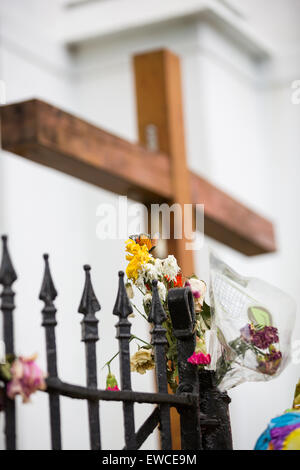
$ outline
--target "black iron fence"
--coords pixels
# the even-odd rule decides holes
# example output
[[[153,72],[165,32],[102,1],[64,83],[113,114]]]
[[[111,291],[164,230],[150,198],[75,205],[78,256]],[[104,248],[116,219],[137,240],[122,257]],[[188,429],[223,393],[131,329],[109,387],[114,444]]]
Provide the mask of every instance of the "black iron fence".
[[[189,288],[178,288],[169,290],[168,303],[178,350],[179,384],[177,394],[168,394],[165,347],[167,343],[165,329],[162,325],[165,319],[165,312],[160,301],[155,280],[153,284],[153,298],[149,321],[154,325],[151,334],[154,347],[157,393],[138,392],[132,391],[131,382],[129,346],[131,337],[131,324],[128,319],[133,310],[125,289],[123,272],[119,271],[119,286],[113,313],[118,319],[116,330],[119,343],[121,391],[99,390],[97,384],[97,367],[96,344],[98,340],[98,320],[94,314],[101,309],[93,289],[90,273],[90,266],[84,266],[85,274],[85,283],[82,297],[78,311],[82,314],[82,340],[85,344],[86,368],[86,387],[79,386],[63,382],[58,376],[55,330],[57,324],[55,302],[57,294],[50,271],[48,255],[44,255],[45,269],[39,298],[45,303],[42,312],[42,325],[45,329],[48,376],[46,380],[49,400],[52,449],[61,450],[60,396],[64,396],[87,401],[90,444],[90,449],[101,450],[100,411],[99,404],[101,400],[123,402],[123,411],[125,450],[139,449],[155,428],[159,427],[162,450],[172,449],[170,418],[170,407],[175,407],[180,414],[181,444],[183,450],[214,449],[230,449],[232,445],[228,409],[228,396],[218,391],[214,383],[213,374],[209,371],[198,374],[196,367],[186,361],[195,350],[194,311],[192,295]],[[1,308],[3,315],[3,331],[6,353],[14,355],[13,314],[15,307],[13,285],[17,278],[7,247],[7,237],[2,236],[3,252],[0,270],[0,283],[3,287],[1,295]],[[4,409],[5,415],[5,440],[7,449],[16,449],[16,416],[15,401],[6,397]],[[138,430],[135,430],[134,403],[148,403],[156,405],[153,411]]]

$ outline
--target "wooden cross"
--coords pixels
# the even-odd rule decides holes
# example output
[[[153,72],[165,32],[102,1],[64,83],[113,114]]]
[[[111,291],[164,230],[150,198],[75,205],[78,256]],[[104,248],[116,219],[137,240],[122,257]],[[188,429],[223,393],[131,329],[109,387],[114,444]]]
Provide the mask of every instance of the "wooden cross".
[[[1,122],[2,148],[6,150],[121,195],[126,195],[145,204],[157,203],[204,204],[205,234],[247,255],[253,255],[272,252],[276,249],[272,224],[217,188],[202,177],[188,170],[186,163],[180,64],[179,57],[166,50],[160,50],[135,56],[134,63],[138,119],[139,144],[132,143],[108,133],[78,118],[39,100],[31,100],[1,107]],[[169,240],[169,252],[175,254],[185,276],[194,273],[193,252],[185,249],[186,239]],[[174,448],[179,448],[179,432],[173,427]],[[148,149],[155,146],[155,150]]]

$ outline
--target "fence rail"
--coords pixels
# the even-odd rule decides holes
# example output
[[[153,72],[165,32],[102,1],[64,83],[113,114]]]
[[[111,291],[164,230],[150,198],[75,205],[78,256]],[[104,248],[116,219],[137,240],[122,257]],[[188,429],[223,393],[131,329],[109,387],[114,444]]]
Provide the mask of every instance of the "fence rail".
[[[194,326],[195,320],[192,296],[189,288],[176,288],[169,291],[168,300],[170,313],[178,348],[179,381],[178,394],[169,394],[166,373],[167,368],[165,350],[167,344],[166,331],[163,325],[166,315],[159,298],[156,281],[153,281],[153,297],[149,320],[153,325],[151,333],[155,356],[155,365],[158,393],[132,391],[131,382],[129,345],[131,336],[131,324],[128,318],[132,311],[132,307],[127,295],[124,283],[124,273],[119,271],[119,285],[113,313],[118,319],[116,326],[116,337],[119,343],[121,391],[98,390],[97,379],[97,366],[96,343],[99,339],[98,334],[98,320],[95,315],[101,308],[92,286],[90,266],[84,265],[85,283],[78,311],[84,316],[81,322],[82,332],[82,340],[85,344],[86,368],[86,387],[65,383],[58,377],[55,329],[57,325],[55,301],[57,293],[50,271],[48,255],[44,255],[45,268],[39,298],[44,304],[42,311],[42,325],[45,329],[47,364],[46,392],[49,396],[51,439],[52,449],[58,450],[62,449],[60,407],[60,396],[87,400],[90,449],[101,450],[100,413],[100,401],[120,401],[123,405],[124,437],[125,450],[139,449],[155,428],[159,426],[161,441],[161,448],[166,451],[172,448],[170,421],[170,407],[175,407],[180,414],[182,449],[201,449],[207,435],[210,448],[219,444],[212,436],[223,424],[222,430],[227,429],[214,412],[214,406],[210,406],[210,415],[201,412],[198,372],[195,367],[187,362],[187,358],[192,354],[195,348],[195,339]],[[3,331],[7,354],[14,354],[13,313],[15,307],[13,285],[17,278],[8,249],[7,237],[2,236],[3,250],[0,271],[0,283],[3,287],[1,295],[1,309],[3,316]],[[5,406],[5,436],[7,449],[16,449],[16,418],[15,401],[6,397]],[[157,405],[139,429],[135,430],[134,403],[146,403]],[[230,438],[227,444],[230,449]],[[201,436],[201,429],[205,435]]]

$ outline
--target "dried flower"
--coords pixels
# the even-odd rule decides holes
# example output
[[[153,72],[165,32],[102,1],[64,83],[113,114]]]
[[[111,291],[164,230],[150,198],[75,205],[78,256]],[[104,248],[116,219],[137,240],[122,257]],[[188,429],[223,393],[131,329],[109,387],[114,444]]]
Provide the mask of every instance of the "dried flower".
[[[19,393],[22,397],[24,403],[28,402],[31,394],[38,390],[46,390],[45,375],[35,362],[37,355],[32,356],[27,358],[20,357],[14,361],[11,367],[12,380],[7,384],[7,394],[9,398],[13,399]]]
[[[143,301],[143,302],[145,306],[149,306],[151,304],[152,300],[152,294],[150,293],[148,293],[144,296]]]
[[[140,373],[141,374],[145,374],[146,371],[149,370],[153,369],[155,365],[152,353],[152,350],[141,348],[132,356],[130,361],[131,367],[131,371]]]
[[[247,342],[251,342],[255,347],[262,349],[266,349],[274,343],[278,343],[279,341],[278,332],[277,328],[270,326],[266,326],[262,328],[254,327],[253,324],[247,324],[240,330],[242,338]]]
[[[134,293],[133,288],[131,283],[127,282],[125,286],[128,298],[130,299],[134,298]]]
[[[281,363],[282,357],[282,353],[279,351],[274,350],[269,354],[264,355],[266,356],[260,356],[258,362],[258,370],[263,373],[269,375],[274,375],[278,369]]]
[[[201,352],[198,353],[194,352],[192,356],[189,357],[187,361],[192,364],[197,365],[206,365],[210,364],[211,360],[211,358],[210,354],[205,354]]]
[[[253,344],[259,348],[265,349],[269,347],[271,344],[280,342],[279,341],[278,332],[277,328],[270,326],[265,326],[265,327],[261,329],[256,331],[256,330],[252,332],[252,338],[251,340]]]
[[[200,280],[195,277],[191,277],[193,278],[190,278],[186,281],[185,286],[189,286],[191,289],[193,295],[194,301],[195,312],[199,313],[200,312],[202,311],[202,308],[206,292],[206,285],[204,281]]]
[[[252,336],[252,332],[253,328],[252,325],[248,324],[247,324],[242,328],[240,330],[241,336],[243,340],[247,342],[251,342]]]

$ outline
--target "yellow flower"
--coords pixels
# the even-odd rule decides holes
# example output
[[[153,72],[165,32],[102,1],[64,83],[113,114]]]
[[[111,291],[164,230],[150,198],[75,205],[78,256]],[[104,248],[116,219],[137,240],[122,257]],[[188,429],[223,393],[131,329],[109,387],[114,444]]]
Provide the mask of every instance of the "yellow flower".
[[[152,354],[151,350],[141,348],[132,356],[130,361],[131,367],[131,371],[133,372],[135,371],[141,374],[145,374],[146,371],[149,370],[153,369],[155,365]]]
[[[129,239],[126,243],[126,251],[130,254],[126,255],[126,259],[129,263],[126,269],[126,272],[128,279],[133,279],[131,280],[136,281],[139,275],[139,270],[140,272],[142,266],[148,262],[151,256],[146,245],[139,246],[134,240]]]

